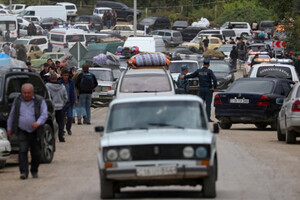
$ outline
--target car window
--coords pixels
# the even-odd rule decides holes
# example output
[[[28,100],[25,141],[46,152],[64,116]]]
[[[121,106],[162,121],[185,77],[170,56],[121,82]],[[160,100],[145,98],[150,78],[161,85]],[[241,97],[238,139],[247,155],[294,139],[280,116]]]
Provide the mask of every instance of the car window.
[[[186,101],[171,101],[167,103],[165,102],[141,102],[127,103],[117,104],[112,107],[108,121],[107,132],[108,133],[120,130],[128,130],[145,128],[148,129],[174,128],[178,127],[182,127],[190,129],[207,129],[207,126],[205,122],[204,111],[198,102]],[[177,116],[175,117],[169,117],[171,116]]]
[[[44,38],[42,38],[38,39],[38,42],[36,43],[41,44],[46,44],[47,42],[48,41]]]
[[[167,32],[166,31],[165,36],[171,36],[171,33]]]
[[[217,63],[211,63],[210,67],[209,68],[214,72],[229,72],[230,70],[229,71],[229,66],[227,64]]]
[[[215,39],[211,39],[210,43],[211,42],[213,44],[218,44],[219,42],[219,40]]]
[[[274,66],[262,66],[258,68],[257,72],[256,77],[266,77],[281,78],[288,79],[292,80],[292,74],[290,68],[286,67]]]
[[[222,32],[225,37],[235,37],[236,35],[234,31],[232,30],[223,30]]]
[[[22,45],[28,44],[29,41],[27,40],[16,40],[12,43],[17,44],[24,44]]]
[[[164,32],[159,31],[157,34],[157,35],[164,36]]]
[[[57,54],[56,57],[57,55],[57,59],[59,59],[63,57],[65,55],[63,54]]]
[[[50,53],[49,58],[54,59],[56,59],[56,54],[51,54]]]
[[[67,5],[65,6],[66,10],[75,10],[76,9],[74,5]]]
[[[80,41],[80,42],[84,41],[84,35],[67,35],[66,37],[66,41],[69,42],[75,42]]]
[[[51,33],[50,38],[53,42],[54,41],[63,42],[64,40],[64,35],[52,34]]]
[[[146,74],[144,75],[125,75],[123,78],[121,85],[120,91],[126,93],[151,92],[166,92],[171,91],[171,86],[169,80],[169,78],[165,75],[150,74]]]
[[[292,87],[288,82],[284,82],[281,84],[284,90],[285,96],[287,96],[291,90],[292,88]]]
[[[238,29],[246,29],[247,28],[247,24],[232,24],[233,28]]]
[[[113,81],[113,76],[111,71],[103,70],[90,70],[90,72],[92,72],[95,76],[97,80],[104,81]]]
[[[181,67],[184,63],[185,64],[188,66],[188,72],[191,73],[197,70],[198,69],[198,65],[197,63],[183,62],[173,62],[175,63],[171,63],[169,66],[169,69],[171,73],[180,73],[181,71]]]
[[[22,9],[24,7],[22,6],[17,5],[15,8],[15,10]]]
[[[274,82],[267,80],[266,81],[262,80],[257,80],[253,81],[249,80],[246,80],[242,81],[235,81],[233,84],[227,91],[233,93],[245,93],[243,92],[252,93],[271,93],[273,89],[274,85]]]

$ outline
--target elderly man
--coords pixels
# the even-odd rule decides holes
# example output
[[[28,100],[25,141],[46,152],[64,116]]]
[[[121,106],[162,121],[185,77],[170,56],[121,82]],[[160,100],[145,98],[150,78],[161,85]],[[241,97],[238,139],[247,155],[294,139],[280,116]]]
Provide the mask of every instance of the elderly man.
[[[31,173],[33,178],[38,178],[38,171],[40,156],[40,152],[39,137],[42,133],[44,129],[44,124],[48,117],[47,105],[43,97],[34,94],[34,88],[32,84],[26,83],[21,87],[21,95],[14,100],[9,116],[7,123],[7,133],[9,137],[13,134],[17,135],[19,142],[19,167],[21,175],[20,176],[21,179],[27,179],[28,175],[28,151],[30,148],[31,158]]]

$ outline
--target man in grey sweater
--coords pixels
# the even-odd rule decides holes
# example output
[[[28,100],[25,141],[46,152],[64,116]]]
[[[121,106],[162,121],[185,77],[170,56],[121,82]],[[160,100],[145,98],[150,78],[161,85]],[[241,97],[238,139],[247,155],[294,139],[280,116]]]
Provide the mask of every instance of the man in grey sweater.
[[[57,82],[58,77],[57,76],[55,73],[51,73],[49,78],[50,82],[46,83],[46,88],[47,86],[48,91],[53,103],[54,103],[55,111],[56,122],[58,123],[59,131],[59,141],[61,142],[65,142],[63,130],[64,130],[64,119],[63,108],[66,103],[67,103],[68,99],[68,95],[64,85]]]

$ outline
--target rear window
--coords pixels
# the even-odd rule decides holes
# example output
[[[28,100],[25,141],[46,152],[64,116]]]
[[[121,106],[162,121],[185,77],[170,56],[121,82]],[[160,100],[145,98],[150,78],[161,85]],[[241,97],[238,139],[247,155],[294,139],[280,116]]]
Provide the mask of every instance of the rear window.
[[[174,26],[188,26],[188,22],[186,21],[175,21],[173,25]]]
[[[292,74],[290,68],[286,67],[272,66],[263,66],[258,68],[257,75],[255,76],[260,77],[264,77],[281,78],[288,79],[292,80]]]
[[[173,73],[180,73],[181,71],[181,67],[184,63],[185,64],[188,66],[188,72],[190,73],[195,72],[198,68],[198,64],[196,63],[190,63],[178,62],[174,62],[176,63],[171,63],[169,66],[170,72]]]
[[[180,37],[181,35],[181,33],[179,32],[173,32],[174,37]]]
[[[165,75],[150,74],[144,75],[130,75],[124,76],[123,80],[121,84],[121,88],[120,91],[126,93],[137,93],[158,92],[166,92],[171,91],[171,86],[168,77]]]
[[[254,52],[265,51],[266,51],[266,48],[263,46],[250,46],[250,47]]]
[[[66,37],[66,41],[69,42],[75,42],[80,41],[80,42],[84,41],[84,35],[67,35]]]
[[[51,34],[50,36],[50,40],[60,42],[64,42],[64,36],[62,35],[55,34]]]
[[[246,80],[242,81],[235,81],[231,87],[227,90],[227,92],[238,93],[271,93],[273,89],[274,85],[274,82],[270,81],[258,80],[253,81],[249,80]]]
[[[76,9],[75,6],[71,5],[67,5],[66,7],[65,5],[66,10],[75,10]]]

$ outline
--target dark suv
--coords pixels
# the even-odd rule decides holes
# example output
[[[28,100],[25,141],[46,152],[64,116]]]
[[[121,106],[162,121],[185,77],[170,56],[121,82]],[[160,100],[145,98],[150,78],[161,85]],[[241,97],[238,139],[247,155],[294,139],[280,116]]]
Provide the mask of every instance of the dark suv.
[[[50,163],[53,158],[55,150],[55,141],[57,134],[57,124],[54,117],[54,107],[52,102],[49,97],[48,92],[45,86],[43,81],[38,73],[31,72],[27,69],[23,68],[12,68],[1,66],[0,69],[0,127],[7,129],[7,121],[14,98],[15,98],[21,94],[21,86],[25,83],[31,83],[34,87],[35,93],[45,98],[47,104],[48,110],[48,118],[45,124],[43,133],[40,137],[41,153],[41,162],[46,163]],[[17,153],[19,149],[18,144],[18,140],[15,133],[9,138],[11,145],[12,149],[12,153]]]
[[[165,29],[170,29],[171,25],[170,20],[168,18],[164,17],[147,17],[145,18],[137,24],[137,29],[140,30],[144,30],[145,25],[146,27],[146,32],[149,33],[154,30]]]
[[[99,31],[103,29],[103,22],[101,18],[101,17],[93,15],[83,15],[75,17],[72,23],[75,24],[90,24],[92,27],[92,29],[96,29],[94,30]]]
[[[133,21],[134,10],[123,3],[119,2],[111,1],[98,1],[95,7],[107,7],[112,9],[116,11],[118,19],[125,20],[129,22]],[[137,18],[140,18],[142,14],[141,11],[137,10]]]

